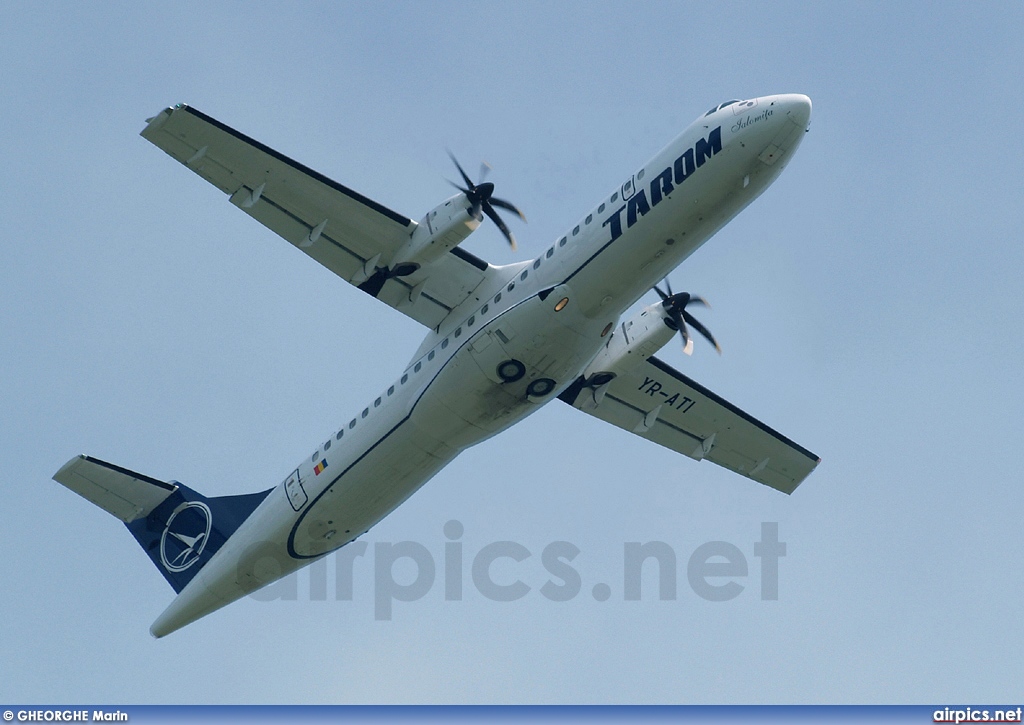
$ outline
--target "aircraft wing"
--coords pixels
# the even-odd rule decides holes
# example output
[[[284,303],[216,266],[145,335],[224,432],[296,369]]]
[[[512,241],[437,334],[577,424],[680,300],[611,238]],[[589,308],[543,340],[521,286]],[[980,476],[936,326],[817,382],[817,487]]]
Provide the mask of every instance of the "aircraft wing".
[[[697,460],[706,459],[760,483],[789,494],[811,473],[820,461],[818,457],[658,359],[652,357],[636,368],[615,378],[604,388],[593,389],[584,386],[581,378],[558,397],[588,414]]]
[[[149,119],[141,135],[228,195],[232,203],[346,281],[359,285],[364,279],[363,268],[377,257],[382,267],[418,227],[414,221],[379,204],[186,105],[176,105]],[[429,327],[434,327],[481,282],[488,267],[487,263],[457,247],[437,261],[408,276],[388,280],[376,296],[384,302]]]

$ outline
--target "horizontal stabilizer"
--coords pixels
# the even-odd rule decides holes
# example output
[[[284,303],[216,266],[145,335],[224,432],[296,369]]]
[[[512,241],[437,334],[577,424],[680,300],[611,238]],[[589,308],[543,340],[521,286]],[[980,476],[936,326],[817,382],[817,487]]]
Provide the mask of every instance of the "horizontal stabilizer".
[[[126,523],[146,517],[178,488],[176,484],[164,482],[88,456],[80,455],[70,460],[53,476],[55,480]]]

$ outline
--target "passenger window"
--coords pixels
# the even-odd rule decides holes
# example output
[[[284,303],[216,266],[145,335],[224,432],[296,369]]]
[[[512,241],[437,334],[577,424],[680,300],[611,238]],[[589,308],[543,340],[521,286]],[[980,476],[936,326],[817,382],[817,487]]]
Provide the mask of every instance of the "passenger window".
[[[342,438],[344,434],[344,430],[342,429],[341,431],[340,429],[336,435],[336,440],[340,441]]]
[[[548,249],[545,256],[548,258],[552,257],[554,252],[554,247]]]
[[[638,172],[637,177],[637,179],[640,180],[644,177],[645,171],[646,170],[642,169]]]
[[[521,275],[520,278],[521,281],[525,281],[528,275],[528,270],[524,270]]]
[[[510,293],[515,287],[515,283],[514,281],[508,285],[507,289]]]
[[[327,440],[323,447],[325,452],[326,451],[331,447],[331,440]]]
[[[367,408],[361,413],[361,417],[365,419],[368,416],[369,408]]]
[[[401,378],[400,383],[404,385],[407,382],[408,378],[408,374],[404,374]]]
[[[610,203],[614,203],[617,201],[618,197],[618,192],[614,192],[610,199]]]
[[[454,337],[457,338],[461,336],[462,330],[460,326],[459,328],[457,328],[454,334]]]
[[[605,203],[601,203],[598,209],[598,213],[603,213],[606,207]]]
[[[441,348],[444,349],[448,347],[449,342],[448,338],[446,338],[442,341],[441,346]]]
[[[485,304],[482,308],[480,314],[482,315],[486,315],[489,309],[489,305]]]
[[[586,224],[590,224],[593,218],[593,215],[591,214],[586,217],[585,222]]]
[[[534,271],[538,269],[541,263],[541,258],[537,258],[534,263],[533,267]]]
[[[355,426],[357,422],[356,418],[349,422],[349,429],[353,429]]]
[[[559,242],[559,246],[565,246],[565,245],[567,241],[567,237],[563,237]]]
[[[394,393],[395,387],[393,384],[392,386],[390,386],[387,392],[387,394],[389,397]]]
[[[572,235],[573,233],[573,236],[577,235],[580,229],[580,227],[578,224],[573,230]]]
[[[431,350],[428,354],[428,360],[433,360],[435,356],[435,351]]]
[[[319,450],[315,452],[314,453],[311,458],[311,462],[316,462],[319,455]]]
[[[422,364],[421,362],[417,362],[414,367],[414,373],[418,373],[421,370]]]
[[[496,296],[495,295],[494,301],[496,304],[500,301],[502,297],[502,293],[498,292]]]
[[[379,407],[383,398],[379,397],[375,400],[374,405],[374,407]]]

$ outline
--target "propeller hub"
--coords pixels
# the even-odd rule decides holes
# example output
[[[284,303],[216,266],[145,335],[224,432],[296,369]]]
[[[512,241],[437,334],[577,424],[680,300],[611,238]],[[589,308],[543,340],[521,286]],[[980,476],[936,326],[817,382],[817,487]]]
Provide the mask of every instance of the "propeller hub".
[[[666,292],[656,286],[652,289],[662,298],[662,304],[668,316],[666,322],[670,328],[680,332],[686,354],[690,354],[692,350],[692,344],[687,325],[691,326],[714,346],[721,355],[721,349],[718,343],[704,325],[697,320],[686,308],[691,305],[708,306],[706,301],[701,297],[684,292],[674,294],[666,277]]]
[[[449,155],[459,172],[465,187],[449,182],[465,194],[472,206],[470,210],[471,215],[479,221],[485,216],[495,223],[508,241],[514,252],[516,248],[515,238],[507,226],[494,209],[496,207],[515,213],[525,222],[525,217],[517,207],[511,203],[502,199],[492,197],[494,190],[494,184],[490,182],[473,183],[449,150]],[[484,165],[481,176],[489,167]]]

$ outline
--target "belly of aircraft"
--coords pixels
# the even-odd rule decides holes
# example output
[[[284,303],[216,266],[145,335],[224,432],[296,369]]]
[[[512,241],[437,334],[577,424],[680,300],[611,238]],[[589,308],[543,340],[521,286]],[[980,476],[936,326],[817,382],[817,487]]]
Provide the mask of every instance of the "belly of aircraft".
[[[411,401],[409,410],[399,410],[369,438],[351,442],[359,456],[343,463],[343,470],[300,512],[290,538],[289,553],[296,558],[318,557],[359,536],[398,506],[464,449],[481,442],[530,415],[572,381],[601,344],[600,332],[585,324],[582,332],[571,325],[581,318],[566,307],[557,313],[553,310],[560,298],[553,293],[544,300],[534,297],[461,340],[457,351]],[[512,380],[503,379],[498,368],[511,361],[521,373]]]
[[[305,559],[325,554],[363,534],[398,506],[449,462],[458,452],[438,446],[418,434],[418,430],[407,421],[392,430],[383,432],[379,441],[353,461],[299,514],[289,537],[288,552],[294,558]]]
[[[580,329],[574,324],[580,317],[578,310],[572,310],[571,291],[557,289],[543,299],[535,297],[490,323],[459,349],[426,391],[417,405],[412,420],[422,432],[464,449],[498,433],[534,412],[572,381],[601,344],[600,336],[592,322]],[[553,310],[564,295],[571,299],[561,311]]]

